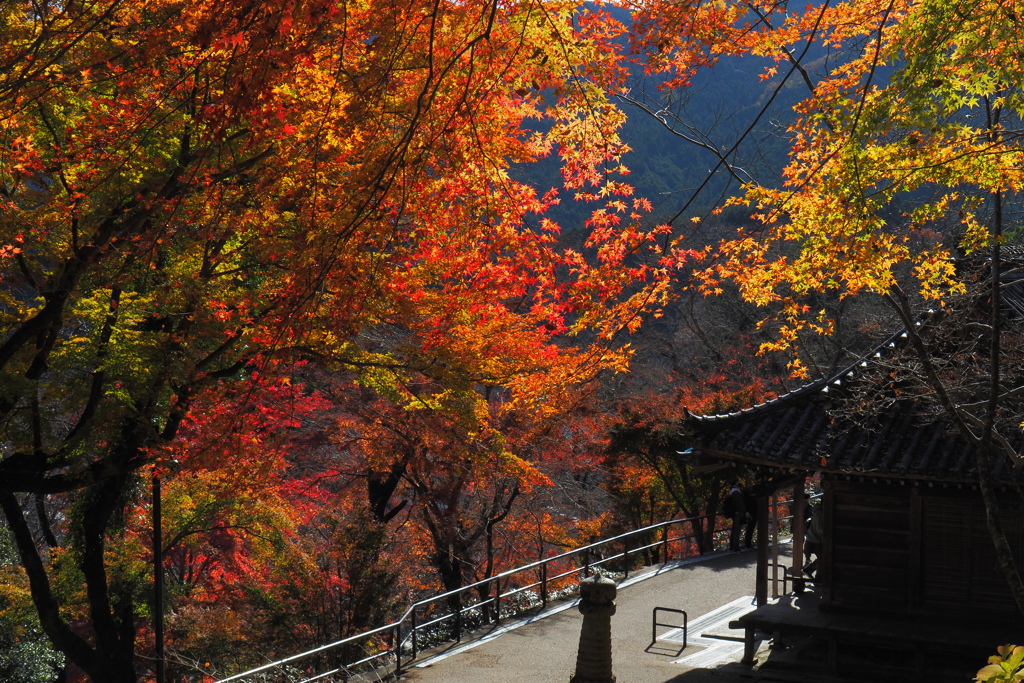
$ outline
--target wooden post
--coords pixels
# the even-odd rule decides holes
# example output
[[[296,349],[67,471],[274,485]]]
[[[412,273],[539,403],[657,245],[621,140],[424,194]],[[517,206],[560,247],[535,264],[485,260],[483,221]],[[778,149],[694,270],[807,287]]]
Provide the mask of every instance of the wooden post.
[[[803,593],[806,583],[803,573],[804,559],[804,547],[806,532],[806,517],[807,505],[805,487],[805,478],[801,477],[794,486],[793,491],[792,521],[791,525],[792,531],[792,565],[791,574],[793,578],[793,592]]]
[[[746,624],[744,634],[744,652],[741,664],[748,666],[753,666],[756,662],[755,656],[756,652],[755,630],[754,625]]]
[[[820,590],[820,608],[826,610],[831,608],[832,598],[831,578],[833,550],[832,546],[833,538],[833,521],[834,505],[833,484],[831,480],[825,478],[822,482],[823,496],[820,511],[823,515],[823,526],[824,536],[821,540],[822,550],[815,575],[816,583]]]
[[[793,537],[792,544],[792,567],[794,576],[801,576],[804,560],[804,542],[806,531],[806,521],[805,478],[800,478],[794,486],[793,493],[793,506],[792,511],[793,519],[791,524]]]
[[[768,537],[769,521],[769,492],[760,492],[757,498],[758,513],[757,522],[757,558],[755,596],[755,604],[759,607],[767,604],[768,586],[768,561],[769,541]]]
[[[777,492],[774,492],[769,499],[771,513],[770,524],[770,534],[772,549],[772,575],[771,579],[772,587],[772,598],[776,599],[780,597],[778,589],[779,578],[778,573],[780,565],[779,560],[779,506],[777,498]]]

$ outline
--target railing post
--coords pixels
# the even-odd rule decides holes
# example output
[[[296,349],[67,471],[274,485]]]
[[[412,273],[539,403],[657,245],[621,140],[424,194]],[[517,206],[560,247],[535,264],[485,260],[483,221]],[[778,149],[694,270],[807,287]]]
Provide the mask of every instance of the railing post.
[[[494,587],[494,623],[497,624],[500,622],[500,609],[501,587],[500,579],[496,579],[493,581]]]
[[[354,651],[354,644],[369,633],[374,634],[377,644],[382,639],[392,638],[393,646],[377,652],[376,657],[386,656],[393,647],[396,672],[416,661],[419,653],[419,612],[424,606],[435,605],[442,611],[428,613],[426,621],[431,627],[446,630],[450,617],[455,619],[453,631],[446,634],[456,642],[461,642],[465,609],[463,605],[465,591],[477,591],[488,582],[495,588],[494,605],[496,621],[500,619],[502,574],[460,588],[450,593],[442,593],[448,599],[441,603],[436,597],[413,605],[406,616],[410,619],[407,627],[404,619],[343,640],[328,646],[333,654],[330,665],[336,658],[340,670],[337,676],[346,681],[353,675],[346,670],[346,663]],[[623,574],[628,577],[630,570],[631,544],[628,540],[639,534],[650,534],[641,545],[641,549],[656,548],[659,542],[654,540],[657,527],[663,527],[662,554],[665,561],[669,559],[671,541],[684,541],[684,555],[688,556],[691,537],[682,532],[680,537],[672,538],[669,528],[675,524],[688,524],[699,533],[697,537],[703,541],[706,527],[709,539],[714,540],[713,516],[700,516],[678,520],[671,520],[598,542],[592,537],[587,546],[546,558],[542,548],[539,561],[515,570],[533,572],[540,566],[540,596],[542,604],[546,609],[549,601],[549,564],[563,560],[576,563],[576,570],[567,565],[565,574],[558,574],[560,567],[555,563],[556,577],[577,575],[582,572],[585,578],[594,574],[591,565],[604,563],[603,553],[606,546],[611,554],[607,561],[614,562],[614,543],[622,539],[624,551],[621,555],[625,563]],[[311,655],[322,656],[324,648],[317,649],[287,658],[225,679],[226,683],[234,683],[237,679]],[[410,629],[411,645],[410,655],[404,655],[402,633],[405,628]],[[767,565],[767,545],[762,543],[766,555],[758,557],[759,567]],[[594,559],[590,555],[596,547],[603,549]],[[766,525],[769,517],[766,504],[763,518]],[[767,530],[759,530],[759,534],[767,538]],[[786,592],[786,576],[783,576],[783,591]],[[518,583],[505,581],[506,587]],[[767,580],[767,571],[760,579]],[[512,588],[510,595],[520,591]],[[471,608],[482,606],[473,602]],[[701,553],[707,550],[701,543]],[[644,560],[649,559],[645,551]],[[450,614],[443,614],[446,608]],[[709,526],[704,527],[706,519]]]
[[[623,555],[624,569],[624,580],[628,579],[629,571],[629,543],[628,539],[624,541],[624,551]]]
[[[662,548],[662,563],[667,564],[669,560],[669,545],[668,541],[669,537],[669,531],[670,525],[665,525],[663,528],[664,530]]]
[[[395,672],[397,675],[401,670],[401,622],[397,622],[395,626],[393,636],[393,645],[396,659]]]
[[[542,608],[546,608],[548,600],[547,577],[547,564],[546,562],[540,566],[542,572],[541,581],[541,594]]]
[[[411,634],[412,658],[414,661],[418,655],[417,632],[417,613],[415,605],[411,612]]]
[[[456,635],[455,642],[461,642],[462,626],[462,594],[461,591],[456,594],[455,607],[455,625]]]

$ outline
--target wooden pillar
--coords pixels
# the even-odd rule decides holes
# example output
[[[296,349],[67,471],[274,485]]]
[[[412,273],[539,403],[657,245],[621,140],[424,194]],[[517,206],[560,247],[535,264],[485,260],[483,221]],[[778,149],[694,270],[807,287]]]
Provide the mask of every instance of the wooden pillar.
[[[752,666],[757,663],[755,657],[756,651],[755,629],[754,625],[746,624],[744,634],[744,652],[741,664],[748,666]]]
[[[831,580],[833,551],[832,546],[833,541],[834,489],[833,481],[823,477],[822,486],[823,494],[820,512],[823,516],[823,524],[822,553],[819,559],[818,568],[815,574],[816,582],[820,590],[820,609],[826,611],[832,608],[832,593]]]
[[[804,563],[804,545],[806,530],[806,506],[805,478],[800,478],[793,490],[793,504],[792,513],[793,517],[791,526],[793,535],[792,544],[792,574],[796,577],[802,576],[802,570]]]
[[[778,491],[776,491],[769,497],[771,533],[770,531],[772,572],[771,574],[772,598],[777,600],[780,596],[779,589],[779,584],[780,578],[778,574],[781,566],[780,562],[779,535],[780,534],[779,513],[780,507],[778,501]]]
[[[760,607],[767,604],[768,586],[768,567],[769,539],[768,535],[769,523],[769,497],[770,493],[765,491],[758,494],[757,501],[758,512],[757,521],[757,564],[756,571],[755,604]]]

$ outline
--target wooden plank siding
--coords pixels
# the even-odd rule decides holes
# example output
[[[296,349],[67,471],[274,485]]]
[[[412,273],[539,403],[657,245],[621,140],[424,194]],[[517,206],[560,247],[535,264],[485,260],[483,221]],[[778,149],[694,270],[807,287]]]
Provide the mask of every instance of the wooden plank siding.
[[[1016,611],[1007,585],[997,564],[994,550],[986,527],[984,507],[980,500],[973,496],[922,495],[922,595],[921,612],[928,614],[958,613],[1011,615]],[[1001,515],[1004,531],[1019,563],[1021,558],[1022,534],[1021,505],[1007,500],[1002,503]]]
[[[910,529],[911,507],[906,492],[887,487],[877,490],[845,482],[835,482],[832,488],[832,521],[830,545],[831,607],[848,611],[866,611],[892,613],[905,613],[909,612],[910,578]]]
[[[1016,609],[997,562],[985,522],[984,507],[977,492],[969,488],[945,489],[903,485],[876,485],[850,480],[832,480],[828,486],[826,558],[828,583],[823,595],[823,608],[836,611],[969,619],[994,618],[1016,620]],[[1001,514],[1005,531],[1019,564],[1024,557],[1024,506],[1010,496],[1002,501]]]

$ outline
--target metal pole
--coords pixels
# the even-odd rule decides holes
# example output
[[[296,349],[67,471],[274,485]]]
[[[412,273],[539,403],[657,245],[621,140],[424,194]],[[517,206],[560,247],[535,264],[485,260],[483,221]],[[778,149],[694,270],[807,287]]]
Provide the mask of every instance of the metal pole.
[[[397,674],[401,672],[401,624],[399,621],[395,626],[393,637],[395,657],[396,657],[395,673]]]
[[[541,583],[541,593],[542,607],[546,608],[548,600],[547,577],[547,562],[541,565],[542,574]]]
[[[411,615],[412,631],[411,635],[412,643],[412,658],[416,659],[418,654],[417,637],[417,615],[416,608],[413,607]]]
[[[495,587],[494,602],[494,623],[497,624],[500,620],[500,609],[501,587],[500,579],[495,579],[493,583]]]
[[[152,481],[154,580],[154,626],[156,661],[156,683],[165,683],[164,621],[163,616],[164,589],[162,535],[161,482],[154,469]]]
[[[456,635],[455,642],[461,642],[462,628],[462,594],[461,592],[456,595],[456,611],[455,615],[456,629]]]

